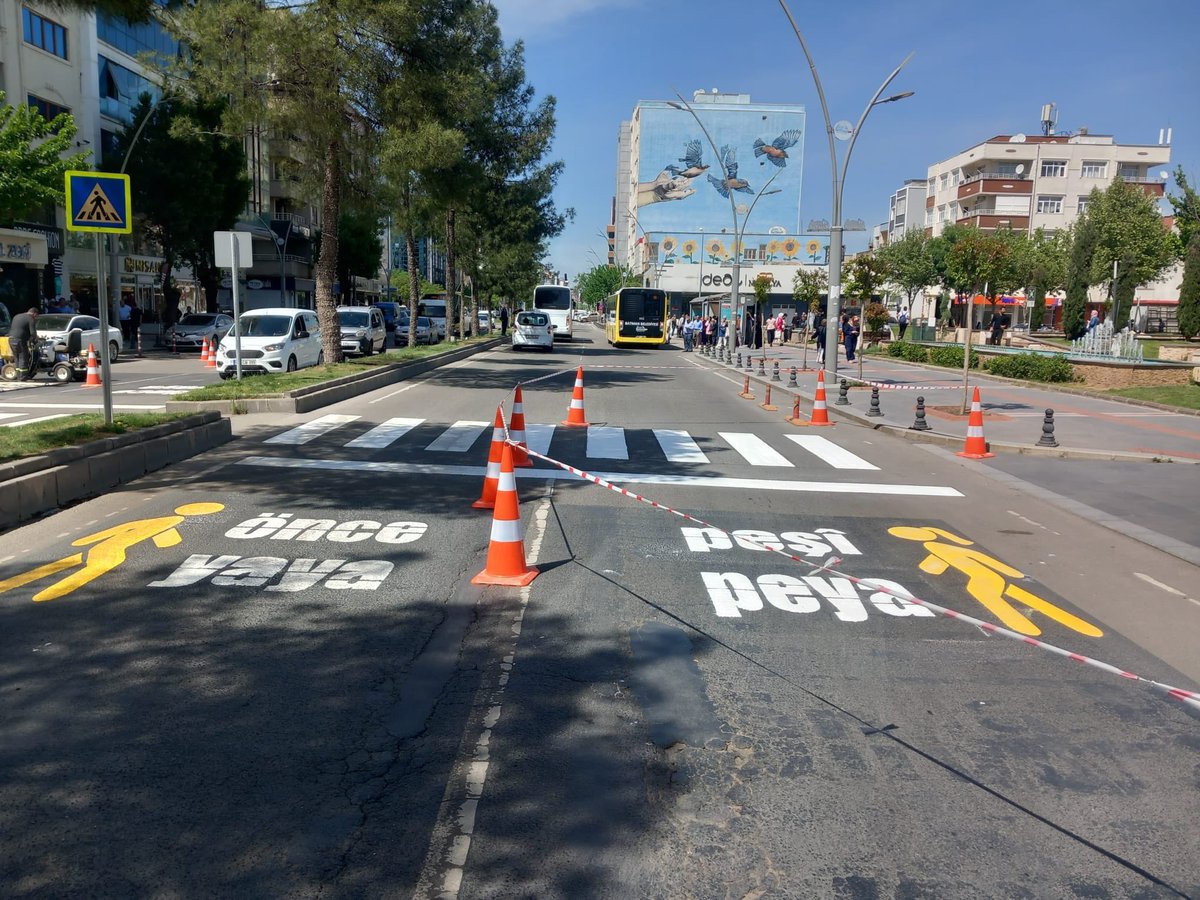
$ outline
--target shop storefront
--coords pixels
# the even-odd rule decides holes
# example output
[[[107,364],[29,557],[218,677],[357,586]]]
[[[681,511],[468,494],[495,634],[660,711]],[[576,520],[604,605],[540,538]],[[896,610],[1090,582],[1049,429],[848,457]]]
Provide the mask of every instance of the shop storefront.
[[[48,242],[45,236],[30,231],[10,229],[0,229],[0,300],[12,315],[33,307],[41,308],[45,299],[53,296],[54,289],[53,270],[50,266]]]

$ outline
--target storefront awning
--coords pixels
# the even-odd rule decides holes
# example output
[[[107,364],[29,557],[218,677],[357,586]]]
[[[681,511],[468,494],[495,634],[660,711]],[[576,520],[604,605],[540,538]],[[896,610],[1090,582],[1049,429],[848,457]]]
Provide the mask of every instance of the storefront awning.
[[[0,229],[0,263],[18,263],[38,267],[46,266],[49,262],[48,245],[46,238],[31,232],[8,229]]]

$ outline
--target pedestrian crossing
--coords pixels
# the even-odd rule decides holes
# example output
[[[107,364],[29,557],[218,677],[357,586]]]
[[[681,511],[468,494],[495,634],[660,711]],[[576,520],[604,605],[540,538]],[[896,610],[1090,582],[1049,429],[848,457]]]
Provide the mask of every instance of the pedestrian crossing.
[[[835,470],[879,471],[879,467],[821,435],[784,433],[764,436],[748,432],[718,431],[715,438],[699,438],[681,429],[649,429],[662,461],[689,466],[711,465],[713,454],[722,454],[723,461],[765,468],[792,469],[798,466],[782,452],[791,448],[800,448],[804,461],[816,460]],[[324,415],[266,439],[264,443],[276,446],[303,446],[325,437],[343,449],[380,451],[400,444],[407,451],[419,449],[432,453],[464,455],[474,450],[485,451],[493,429],[492,422],[463,420],[447,424],[409,417],[391,418],[352,436],[360,415]],[[556,440],[575,441],[574,435],[584,431],[582,452],[591,460],[630,461],[632,442],[644,457],[650,444],[643,429],[627,429],[619,426],[591,425],[585,429],[561,428],[553,424],[527,423],[526,442],[533,452],[553,458],[552,447]],[[429,425],[440,429],[431,441]]]

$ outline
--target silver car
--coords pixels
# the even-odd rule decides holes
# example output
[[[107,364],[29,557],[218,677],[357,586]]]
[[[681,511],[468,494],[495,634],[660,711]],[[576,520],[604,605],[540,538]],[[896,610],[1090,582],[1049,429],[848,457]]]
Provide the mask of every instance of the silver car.
[[[74,329],[79,329],[82,333],[82,346],[85,352],[90,344],[95,347],[98,354],[103,352],[104,341],[100,338],[100,319],[90,315],[74,314],[48,313],[38,317],[36,326],[39,339],[52,339],[65,341],[69,332]],[[108,331],[109,361],[116,361],[122,347],[122,334],[118,327],[109,324]]]
[[[337,311],[341,338],[341,347],[344,353],[368,355],[385,350],[387,335],[384,317],[382,311],[373,307],[338,307]]]
[[[217,345],[229,332],[233,326],[233,317],[220,313],[189,313],[182,317],[167,334],[166,340],[177,350],[200,350],[204,340],[208,340],[210,347]]]

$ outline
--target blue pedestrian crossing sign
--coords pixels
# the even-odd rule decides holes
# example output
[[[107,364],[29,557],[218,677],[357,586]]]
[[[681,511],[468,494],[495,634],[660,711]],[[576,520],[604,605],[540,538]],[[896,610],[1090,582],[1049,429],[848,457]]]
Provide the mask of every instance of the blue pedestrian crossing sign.
[[[128,234],[132,232],[130,175],[77,171],[67,171],[65,175],[65,201],[67,216],[66,227],[70,231]]]

